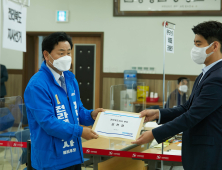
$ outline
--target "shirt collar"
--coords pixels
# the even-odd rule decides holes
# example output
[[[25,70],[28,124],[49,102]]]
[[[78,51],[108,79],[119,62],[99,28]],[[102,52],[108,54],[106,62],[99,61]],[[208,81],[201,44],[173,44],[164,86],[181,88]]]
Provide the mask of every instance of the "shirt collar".
[[[56,81],[58,82],[59,78],[60,78],[60,74],[55,71],[46,63],[46,66],[49,68],[53,75]],[[63,78],[64,76],[63,71],[62,73]]]
[[[219,62],[222,61],[222,59],[219,60],[207,66],[202,69],[203,73],[204,76],[207,72],[208,71],[215,65]]]

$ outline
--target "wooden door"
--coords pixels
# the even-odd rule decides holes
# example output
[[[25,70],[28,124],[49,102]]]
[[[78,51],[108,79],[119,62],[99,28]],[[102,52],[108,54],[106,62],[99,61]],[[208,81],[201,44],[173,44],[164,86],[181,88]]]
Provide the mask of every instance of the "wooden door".
[[[101,64],[101,37],[72,37],[72,40],[74,47],[77,45],[95,45],[95,73],[94,80],[95,84],[94,89],[95,94],[94,97],[94,108],[98,108],[100,104],[99,104],[101,99],[100,98],[100,94],[101,92],[100,87],[101,89],[100,85],[102,69]],[[76,64],[75,61],[76,61],[75,54],[76,53],[75,48],[74,49],[73,47],[72,54],[73,58],[72,59],[73,63],[72,64],[72,70],[75,75]],[[81,96],[81,92],[80,90],[80,94]]]

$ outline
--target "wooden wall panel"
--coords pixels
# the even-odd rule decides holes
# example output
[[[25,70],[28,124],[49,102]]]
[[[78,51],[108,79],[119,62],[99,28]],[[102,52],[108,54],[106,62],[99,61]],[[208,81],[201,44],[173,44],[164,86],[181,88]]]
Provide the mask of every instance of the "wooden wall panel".
[[[151,92],[158,93],[159,99],[159,101],[163,101],[163,80],[157,80],[153,79],[149,80],[148,78],[148,80],[144,79],[138,79],[138,82],[144,82],[146,86],[149,86],[149,93]],[[167,94],[167,90],[168,91],[172,92],[173,91],[177,88],[177,81],[175,80],[166,80],[165,83],[165,95],[168,95]],[[166,101],[166,97],[168,96],[164,96]],[[167,87],[170,86],[170,88]]]
[[[22,90],[22,74],[8,74],[8,80],[5,84],[7,93],[6,97],[16,96],[20,96],[23,97]]]
[[[102,107],[105,109],[110,109],[110,87],[113,85],[119,85],[124,83],[123,80],[123,78],[103,78],[103,96]]]
[[[113,85],[117,85],[124,84],[123,78],[103,78],[103,96],[102,107],[105,109],[110,109],[110,87]],[[146,86],[149,86],[149,92],[151,92],[158,93],[159,99],[159,101],[163,101],[163,80],[151,79],[138,79],[138,83],[140,82],[144,82]],[[173,91],[177,88],[177,80],[166,80],[165,83],[165,102],[167,99],[167,92],[168,90],[170,94]],[[194,81],[189,81],[189,85],[188,90],[189,88],[188,95],[188,97],[191,93],[192,87],[193,87]]]
[[[35,73],[35,67],[36,63],[35,57],[37,50],[35,47],[36,43],[35,44],[36,37],[28,35],[26,37],[26,46],[27,50],[24,54],[23,52],[23,79],[22,88],[23,92],[24,92],[27,85],[30,79]]]

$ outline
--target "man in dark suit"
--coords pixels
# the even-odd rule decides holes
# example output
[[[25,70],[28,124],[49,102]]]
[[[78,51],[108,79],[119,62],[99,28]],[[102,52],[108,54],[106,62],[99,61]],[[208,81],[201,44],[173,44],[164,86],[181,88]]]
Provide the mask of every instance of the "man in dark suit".
[[[178,85],[178,88],[173,91],[169,96],[167,100],[165,108],[172,108],[186,103],[186,94],[188,90],[188,81],[186,77],[180,77],[180,79],[179,77],[177,81]]]
[[[1,74],[0,87],[1,85],[0,90],[0,98],[4,98],[4,97],[6,94],[6,90],[5,83],[8,79],[8,75],[7,70],[5,66],[5,65],[0,64],[1,70]]]
[[[192,29],[195,35],[194,44],[195,45],[191,51],[191,57],[196,64],[205,64],[206,66],[196,80],[193,87],[192,93],[188,101],[183,105],[174,108],[155,110],[145,110],[141,112],[141,116],[146,116],[145,121],[149,121],[159,119],[157,122],[164,125],[144,133],[133,143],[140,144],[147,143],[151,141],[155,138],[158,143],[160,143],[181,132],[183,132],[182,159],[183,166],[185,170],[222,170],[222,46],[221,48],[222,40],[222,23],[214,21],[210,21],[208,22],[200,23]]]

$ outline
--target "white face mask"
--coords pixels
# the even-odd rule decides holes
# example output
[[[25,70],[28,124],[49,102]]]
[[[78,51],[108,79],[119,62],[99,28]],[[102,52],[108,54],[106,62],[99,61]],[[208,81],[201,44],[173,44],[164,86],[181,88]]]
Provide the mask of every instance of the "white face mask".
[[[188,90],[188,86],[186,85],[181,85],[180,87],[179,85],[179,90],[184,93],[186,93]]]
[[[51,55],[49,54],[52,59],[54,60],[53,62],[53,64],[49,61],[55,68],[62,72],[65,71],[69,70],[71,66],[71,56],[66,55],[66,56],[61,57],[55,60],[53,59]]]
[[[201,48],[194,46],[191,51],[191,57],[194,62],[198,64],[204,64],[205,61],[207,57],[208,57],[214,53],[215,52],[212,52],[208,54],[206,54],[206,50],[214,44],[212,42],[210,45],[205,47]]]

